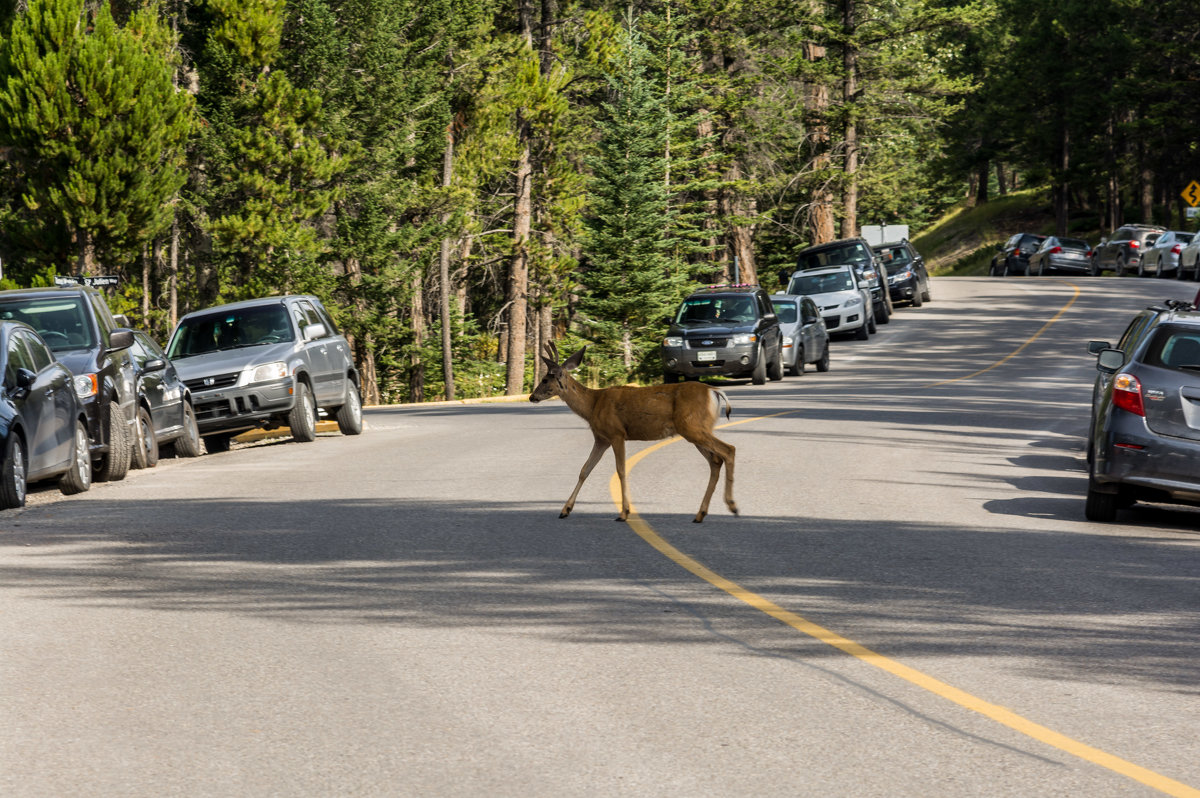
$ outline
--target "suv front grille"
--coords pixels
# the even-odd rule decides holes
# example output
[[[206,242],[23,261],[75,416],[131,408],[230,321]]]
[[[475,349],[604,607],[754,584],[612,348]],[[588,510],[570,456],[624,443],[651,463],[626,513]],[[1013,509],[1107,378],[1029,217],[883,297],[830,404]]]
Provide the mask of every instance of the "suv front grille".
[[[232,372],[227,374],[214,375],[206,377],[186,380],[185,384],[191,391],[196,392],[212,390],[229,387],[236,384],[241,372]]]
[[[729,343],[727,338],[704,337],[704,338],[687,339],[688,348],[695,349],[724,348]]]

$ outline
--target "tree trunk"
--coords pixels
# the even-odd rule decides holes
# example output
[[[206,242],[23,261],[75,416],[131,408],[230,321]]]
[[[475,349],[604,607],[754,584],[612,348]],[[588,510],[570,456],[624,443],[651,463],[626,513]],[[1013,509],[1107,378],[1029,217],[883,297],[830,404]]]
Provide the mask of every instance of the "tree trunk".
[[[425,342],[426,326],[423,275],[419,269],[412,277],[412,296],[410,307],[413,338],[413,351],[410,363],[409,402],[419,403],[424,401],[425,374],[425,365],[422,359],[421,350]]]
[[[142,326],[145,330],[149,328],[151,282],[153,267],[153,259],[157,258],[158,247],[156,241],[152,241],[147,248],[143,249],[141,277],[142,289],[141,306]]]
[[[995,164],[995,170],[998,186],[998,194],[1001,196],[1005,196],[1008,192],[1007,176],[1005,168],[1002,162],[997,161]]]
[[[828,87],[818,79],[805,86],[805,101],[810,120],[810,130],[809,139],[814,156],[811,162],[811,169],[818,177],[818,186],[813,195],[808,211],[808,221],[813,244],[825,243],[836,239],[833,205],[833,195],[828,178],[824,175],[830,168],[828,115],[829,101]],[[804,58],[811,62],[818,62],[826,56],[826,48],[810,41],[804,45]]]
[[[515,206],[513,232],[513,253],[508,280],[506,299],[509,306],[506,381],[506,393],[510,395],[523,393],[524,383],[527,325],[528,277],[528,242],[531,226],[531,186],[532,180],[530,126],[521,114],[517,124],[520,152],[516,168],[515,183]]]
[[[1070,140],[1069,131],[1064,124],[1061,134],[1061,147],[1060,152],[1059,175],[1054,194],[1055,203],[1056,235],[1062,237],[1067,235],[1068,229],[1070,183],[1069,178],[1070,156]]]
[[[75,236],[76,248],[76,275],[83,276],[92,276],[95,266],[95,255],[94,240],[89,232],[82,228],[78,228]]]
[[[843,32],[846,38],[843,54],[843,101],[845,106],[846,120],[844,131],[845,145],[842,238],[858,236],[857,209],[858,189],[857,174],[859,162],[859,148],[856,116],[858,53],[856,39],[856,0],[843,0]]]
[[[441,335],[443,366],[444,394],[446,400],[451,401],[455,400],[455,389],[452,356],[452,331],[450,271],[450,253],[451,241],[448,234],[444,234],[442,239],[439,260],[439,308],[441,323]],[[445,137],[446,141],[444,153],[442,183],[443,188],[448,188],[451,184],[453,172],[454,137],[454,121],[447,125]],[[450,218],[449,212],[444,212],[441,220],[444,228],[448,223]]]
[[[1154,172],[1152,167],[1146,165],[1141,172],[1141,210],[1142,222],[1145,224],[1154,224],[1153,210],[1154,190]]]
[[[177,324],[179,312],[178,303],[178,284],[180,241],[180,231],[178,221],[178,209],[176,208],[172,219],[169,261],[167,280],[168,302],[168,313],[169,329],[173,330]]]

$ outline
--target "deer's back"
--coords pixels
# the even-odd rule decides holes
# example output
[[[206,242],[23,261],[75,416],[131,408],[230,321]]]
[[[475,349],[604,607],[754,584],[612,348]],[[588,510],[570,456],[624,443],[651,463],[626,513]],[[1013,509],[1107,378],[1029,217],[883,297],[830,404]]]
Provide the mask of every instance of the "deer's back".
[[[614,430],[628,440],[657,440],[698,429],[710,431],[716,417],[713,391],[705,384],[697,382],[680,383],[637,387],[616,387],[603,390],[597,400],[593,425],[601,435]]]

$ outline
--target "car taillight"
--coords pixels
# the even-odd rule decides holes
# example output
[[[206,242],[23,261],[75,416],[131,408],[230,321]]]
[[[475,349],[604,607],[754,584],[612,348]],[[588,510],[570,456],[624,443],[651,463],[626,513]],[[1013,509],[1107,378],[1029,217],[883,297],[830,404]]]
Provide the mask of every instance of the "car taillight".
[[[1055,246],[1048,251],[1048,254],[1057,254],[1062,252],[1062,246]]]
[[[1182,246],[1181,244],[1177,244],[1172,248],[1171,252],[1174,254],[1179,254],[1181,250]]]
[[[1131,240],[1129,243],[1130,248],[1137,248],[1140,246],[1139,242],[1135,240]]]
[[[1145,412],[1139,379],[1129,374],[1121,373],[1114,376],[1113,389],[1113,402],[1116,407],[1139,416],[1145,416]]]
[[[1094,251],[1089,249],[1085,254],[1085,257],[1090,258],[1094,255]]]

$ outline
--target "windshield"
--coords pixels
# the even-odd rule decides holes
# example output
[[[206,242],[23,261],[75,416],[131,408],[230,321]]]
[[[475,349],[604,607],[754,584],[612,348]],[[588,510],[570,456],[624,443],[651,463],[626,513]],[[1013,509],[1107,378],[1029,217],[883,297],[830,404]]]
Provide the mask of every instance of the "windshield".
[[[676,316],[676,323],[700,322],[733,323],[747,323],[755,320],[754,304],[751,297],[743,296],[718,296],[708,296],[690,297],[684,301]]]
[[[772,300],[772,304],[780,323],[787,324],[795,323],[798,318],[797,304],[793,301]]]
[[[179,359],[211,352],[285,342],[294,340],[294,334],[286,312],[282,304],[214,312],[185,319],[175,333],[169,347],[168,358]]]
[[[888,247],[877,250],[877,253],[880,257],[887,271],[891,274],[912,262],[907,249],[903,246],[896,247]]]
[[[77,349],[89,349],[95,347],[95,338],[83,305],[83,298],[78,296],[46,297],[26,299],[14,298],[0,300],[0,319],[26,322],[37,331],[53,351],[57,352]]]
[[[849,272],[839,271],[837,272],[815,275],[797,275],[791,279],[787,293],[792,294],[807,295],[828,293],[854,289],[854,282]]]
[[[798,269],[808,269],[834,265],[858,264],[869,263],[871,259],[870,253],[864,245],[855,242],[846,245],[836,246],[811,252],[802,253],[798,260]]]

